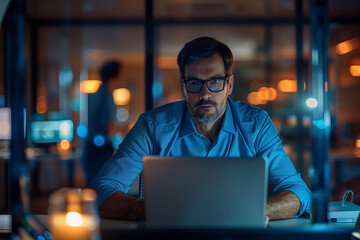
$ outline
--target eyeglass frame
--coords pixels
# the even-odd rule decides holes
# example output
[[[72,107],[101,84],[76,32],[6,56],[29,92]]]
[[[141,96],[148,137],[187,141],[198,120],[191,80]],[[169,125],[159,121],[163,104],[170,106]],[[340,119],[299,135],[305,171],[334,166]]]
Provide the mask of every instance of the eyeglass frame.
[[[215,77],[211,79],[205,80],[200,79],[195,77],[192,77],[193,79],[182,78],[183,82],[185,86],[186,91],[189,93],[197,93],[201,92],[204,85],[205,84],[209,91],[212,92],[219,92],[223,91],[225,87],[225,83],[232,74],[225,74],[225,76],[221,77]],[[214,79],[222,80],[223,82],[223,86],[221,90],[213,91],[209,88],[208,83],[210,81],[216,80]],[[188,89],[186,83],[190,81],[200,81],[202,83],[201,87],[198,92],[197,90],[196,92],[188,91]]]

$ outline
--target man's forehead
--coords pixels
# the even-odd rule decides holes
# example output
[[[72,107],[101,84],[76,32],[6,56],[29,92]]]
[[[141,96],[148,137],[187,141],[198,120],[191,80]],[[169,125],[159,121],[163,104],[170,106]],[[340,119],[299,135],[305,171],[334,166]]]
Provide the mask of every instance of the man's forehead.
[[[185,66],[185,75],[194,74],[199,74],[212,75],[210,74],[217,75],[222,75],[225,73],[225,69],[224,65],[223,60],[219,54],[214,54],[213,56],[205,58],[202,58]]]

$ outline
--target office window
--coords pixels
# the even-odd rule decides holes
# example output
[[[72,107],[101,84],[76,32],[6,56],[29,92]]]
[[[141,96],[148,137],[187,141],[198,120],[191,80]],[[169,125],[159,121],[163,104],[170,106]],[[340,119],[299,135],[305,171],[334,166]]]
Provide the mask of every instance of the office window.
[[[130,126],[144,110],[144,74],[144,30],[142,26],[121,26],[114,25],[110,26],[55,27],[51,26],[47,27],[41,27],[39,31],[38,52],[38,74],[36,94],[36,120],[46,120],[71,119],[74,123],[74,130],[76,129],[79,124],[86,123],[85,114],[87,108],[92,106],[86,106],[87,96],[80,91],[80,82],[84,80],[101,80],[99,72],[101,66],[107,61],[112,60],[116,60],[121,62],[123,66],[123,80],[122,87],[127,88],[131,94],[130,102],[123,106],[126,111],[128,111],[128,116],[126,120],[122,119],[118,124],[123,127],[123,135],[126,135]],[[74,138],[75,144],[79,137],[75,134]]]
[[[355,193],[355,202],[360,205],[360,198],[358,194],[360,190],[358,187],[360,182],[360,166],[359,162],[360,154],[360,62],[360,36],[358,32],[359,24],[334,24],[330,24],[330,30],[329,35],[330,39],[329,50],[329,75],[331,103],[330,114],[331,112],[331,142],[330,161],[332,168],[332,177],[331,188],[334,199],[339,199],[346,189],[352,189]]]

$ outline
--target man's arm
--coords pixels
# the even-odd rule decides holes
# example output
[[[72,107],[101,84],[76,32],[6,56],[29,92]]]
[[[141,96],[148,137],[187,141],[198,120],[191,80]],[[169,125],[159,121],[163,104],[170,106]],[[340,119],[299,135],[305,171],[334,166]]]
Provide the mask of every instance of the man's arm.
[[[267,215],[269,218],[269,220],[277,220],[282,219],[293,218],[296,216],[300,209],[300,201],[296,194],[290,191],[283,191],[268,199],[267,204]]]
[[[112,194],[109,198],[107,198],[100,208],[100,212],[101,216],[108,218],[112,218],[128,220],[139,220],[145,218],[145,213],[144,200],[135,198],[128,195],[122,192],[118,191]]]
[[[258,156],[266,157],[268,169],[268,183],[270,188],[274,192],[278,194],[268,200],[268,215],[271,220],[289,218],[302,215],[302,214],[311,210],[311,192],[295,168],[292,162],[287,155],[281,144],[281,140],[278,132],[267,113],[263,111],[262,115],[263,122],[257,138],[254,144]]]

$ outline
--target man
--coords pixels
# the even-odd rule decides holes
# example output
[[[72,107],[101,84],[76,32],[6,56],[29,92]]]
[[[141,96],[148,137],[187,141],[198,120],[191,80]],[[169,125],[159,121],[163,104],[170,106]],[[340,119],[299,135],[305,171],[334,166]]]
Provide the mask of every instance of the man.
[[[111,141],[111,137],[117,132],[118,128],[115,123],[116,117],[116,107],[114,103],[112,92],[117,88],[119,88],[121,83],[123,82],[121,74],[121,64],[116,61],[109,61],[102,65],[100,72],[102,83],[97,92],[88,95],[88,133],[85,142],[83,159],[87,180],[90,181],[102,166],[114,153],[114,148]]]
[[[206,37],[201,37],[187,43],[180,52],[177,59],[180,73],[179,85],[181,93],[185,100],[165,105],[141,115],[137,122],[119,147],[116,153],[103,167],[90,186],[98,192],[101,216],[113,218],[134,219],[145,218],[143,200],[130,197],[126,195],[131,183],[142,170],[142,156],[147,155],[218,157],[248,157],[263,156],[268,158],[269,186],[274,193],[268,198],[267,207],[267,215],[270,220],[289,218],[301,215],[310,209],[310,191],[297,172],[281,145],[279,135],[266,112],[242,102],[233,102],[228,98],[233,90],[234,78],[232,74],[233,58],[231,51],[226,45],[212,38]]]

